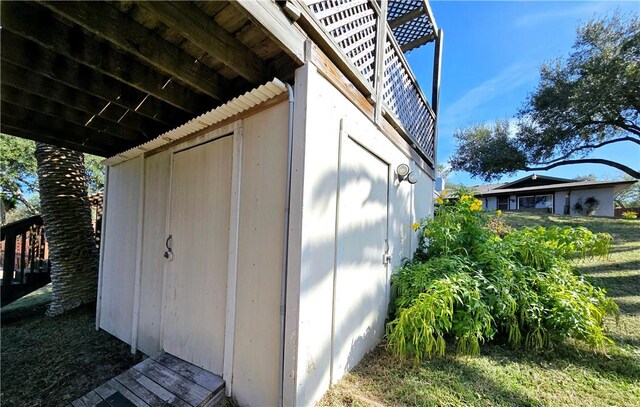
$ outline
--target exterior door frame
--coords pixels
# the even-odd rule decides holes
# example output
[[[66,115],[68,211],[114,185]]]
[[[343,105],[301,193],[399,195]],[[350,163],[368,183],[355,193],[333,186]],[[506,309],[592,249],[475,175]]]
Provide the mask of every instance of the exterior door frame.
[[[239,219],[242,154],[243,130],[243,121],[241,119],[228,125],[209,131],[175,146],[170,149],[170,167],[169,186],[167,196],[167,207],[165,225],[165,239],[169,236],[171,225],[171,209],[174,154],[230,135],[233,139],[232,152],[233,150],[232,167],[230,213],[227,282],[226,292],[227,291],[223,364],[223,379],[225,383],[227,396],[231,395],[233,363],[233,352],[235,325],[236,292],[237,278],[237,258]],[[169,261],[165,261],[163,270],[162,298],[160,324],[160,349],[164,349],[165,322],[165,301],[167,293],[167,278],[169,266]]]
[[[371,143],[367,143],[366,138],[361,136],[357,131],[346,124],[344,117],[340,122],[339,146],[338,153],[336,203],[334,254],[333,281],[333,292],[330,347],[330,383],[335,384],[334,369],[335,347],[334,343],[335,339],[336,306],[336,294],[338,267],[338,246],[340,242],[339,236],[340,202],[341,178],[340,173],[343,167],[342,162],[342,156],[345,146],[349,139],[361,148],[388,166],[386,198],[387,200],[386,213],[385,238],[386,253],[391,253],[392,249],[390,245],[389,236],[389,217],[391,209],[391,198],[390,194],[391,190],[393,175],[393,169],[390,161],[385,157],[386,153]],[[383,264],[385,268],[385,302],[389,303],[390,293],[389,281],[390,283],[391,260]],[[381,262],[385,253],[380,253]]]

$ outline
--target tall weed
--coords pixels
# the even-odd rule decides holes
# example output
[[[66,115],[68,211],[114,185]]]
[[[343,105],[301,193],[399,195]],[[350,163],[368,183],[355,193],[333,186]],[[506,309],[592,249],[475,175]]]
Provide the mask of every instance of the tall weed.
[[[478,355],[484,342],[500,338],[515,346],[531,349],[545,348],[569,338],[582,340],[594,347],[601,347],[610,342],[602,325],[605,315],[617,315],[617,304],[607,297],[605,290],[594,287],[575,272],[572,261],[594,255],[607,256],[611,243],[611,236],[604,233],[595,234],[584,228],[528,228],[497,231],[491,219],[500,215],[481,212],[481,202],[467,194],[461,194],[455,201],[440,200],[435,217],[413,226],[419,234],[419,246],[412,261],[408,262],[392,276],[392,301],[389,309],[390,321],[387,325],[388,346],[391,351],[401,357],[412,356],[416,362],[432,356],[443,355],[449,342],[459,354]]]

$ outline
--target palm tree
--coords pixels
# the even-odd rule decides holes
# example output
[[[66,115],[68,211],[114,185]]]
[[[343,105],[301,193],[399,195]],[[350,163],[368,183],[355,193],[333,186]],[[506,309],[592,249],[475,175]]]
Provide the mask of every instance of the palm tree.
[[[52,301],[48,311],[48,315],[58,315],[83,304],[95,301],[96,297],[98,262],[98,251],[92,225],[88,194],[88,187],[83,154],[75,151],[37,142],[35,152],[40,190],[41,211],[49,247],[49,258],[51,262]]]

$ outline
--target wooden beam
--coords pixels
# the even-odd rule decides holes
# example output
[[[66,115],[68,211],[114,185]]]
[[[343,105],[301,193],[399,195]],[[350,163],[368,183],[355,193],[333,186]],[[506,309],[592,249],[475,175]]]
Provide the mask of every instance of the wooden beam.
[[[57,20],[48,9],[40,7],[34,7],[24,2],[10,2],[2,6],[1,21],[3,29],[35,42],[41,46],[91,68],[176,107],[191,113],[200,113],[206,109],[214,106],[214,100],[201,94],[195,93],[151,69],[151,68],[122,53],[115,51],[108,43],[100,42],[83,33],[79,28],[73,28]]]
[[[111,147],[107,147],[103,146],[99,147],[83,144],[73,140],[66,139],[67,135],[59,134],[49,129],[42,133],[38,133],[24,128],[13,118],[3,114],[1,115],[0,131],[5,134],[30,140],[59,146],[86,153],[92,154],[103,157],[107,157],[116,153],[116,150]]]
[[[401,49],[403,53],[405,53],[421,46],[430,42],[434,41],[435,37],[436,38],[434,34],[429,34],[431,35],[426,35],[413,40],[401,46]]]
[[[2,84],[1,89],[1,96],[2,102],[7,102],[36,112],[40,112],[50,116],[58,117],[75,124],[92,128],[99,131],[107,133],[121,139],[139,142],[143,142],[150,139],[139,132],[126,127],[117,123],[111,122],[101,117],[90,114],[74,108],[69,107],[57,102],[32,94],[23,91],[6,84]]]
[[[380,7],[380,11],[377,17],[376,45],[375,52],[375,65],[374,63],[375,75],[374,83],[375,89],[375,93],[374,97],[375,101],[375,112],[374,123],[380,123],[382,119],[382,112],[383,92],[385,75],[384,72],[384,65],[387,34],[388,28],[389,28],[386,22],[387,18],[387,8],[388,4],[387,0],[381,0]]]
[[[1,110],[3,115],[7,115],[17,120],[21,127],[32,131],[36,133],[46,133],[48,128],[60,134],[68,134],[68,139],[73,140],[81,144],[85,144],[90,141],[101,145],[105,147],[115,146],[118,141],[125,142],[124,140],[118,139],[112,135],[80,125],[74,124],[66,121],[58,117],[52,116],[16,105],[3,100],[1,103]]]
[[[396,28],[412,20],[419,17],[425,13],[423,6],[418,7],[418,8],[388,22],[391,29]]]
[[[434,169],[437,162],[437,151],[439,112],[439,104],[440,92],[441,76],[442,54],[442,50],[444,38],[444,33],[442,29],[439,29],[434,51],[434,69],[433,73],[432,104],[435,119],[434,128]]]
[[[157,2],[141,2],[137,4],[166,24],[180,32],[184,37],[210,55],[253,84],[263,84],[266,80],[266,64],[248,48],[194,5],[187,2],[182,3],[172,2]]]
[[[190,115],[152,97],[148,97],[143,93],[95,71],[83,65],[79,64],[43,48],[10,32],[3,32],[0,38],[2,49],[1,59],[64,84],[114,103],[127,109],[135,111],[152,119],[169,124],[181,123],[189,119]]]
[[[153,136],[160,134],[169,129],[169,125],[158,122],[134,112],[126,113],[127,109],[86,93],[82,92],[53,80],[44,77],[30,71],[24,70],[19,67],[8,62],[3,62],[1,68],[0,78],[3,85],[7,85],[21,90],[62,104],[71,108],[83,111],[92,115],[96,114],[115,123],[119,123],[130,128],[137,130],[146,135]]]
[[[174,78],[203,93],[221,100],[227,100],[230,96],[225,79],[212,70],[197,61],[181,49],[119,11],[114,7],[104,2],[42,2],[46,7],[76,24],[117,46]]]
[[[292,23],[284,14],[280,8],[272,1],[255,1],[247,0],[245,1],[231,1],[231,4],[241,11],[246,14],[248,18],[258,25],[265,34],[279,45],[281,49],[294,59],[300,65],[304,64],[304,45],[306,38],[305,33]]]

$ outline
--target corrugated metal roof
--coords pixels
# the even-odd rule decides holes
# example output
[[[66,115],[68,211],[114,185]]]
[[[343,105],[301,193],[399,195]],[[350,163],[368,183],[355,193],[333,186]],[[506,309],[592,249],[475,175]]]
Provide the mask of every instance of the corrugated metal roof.
[[[172,130],[166,132],[147,142],[103,161],[103,165],[111,166],[129,160],[138,156],[147,151],[152,150],[185,137],[196,132],[204,129],[255,106],[271,99],[287,91],[286,85],[275,77],[273,80],[252,90],[247,92],[212,110],[203,114]]]

